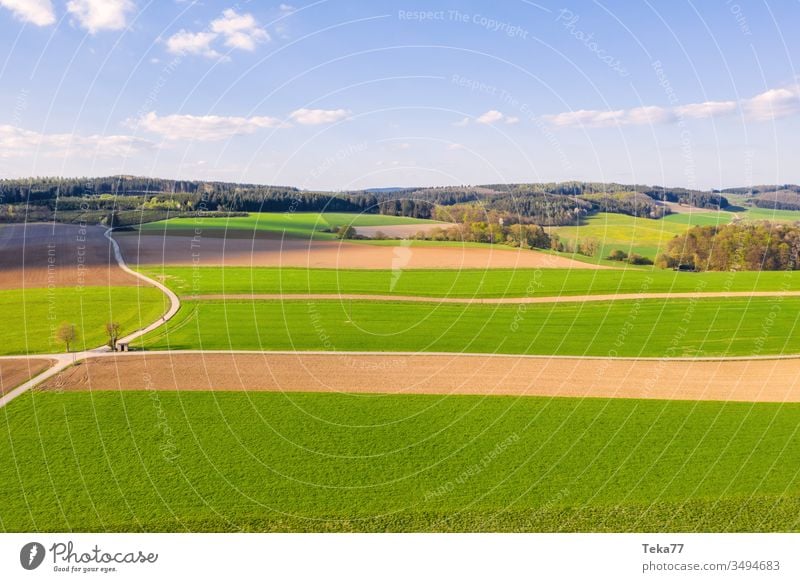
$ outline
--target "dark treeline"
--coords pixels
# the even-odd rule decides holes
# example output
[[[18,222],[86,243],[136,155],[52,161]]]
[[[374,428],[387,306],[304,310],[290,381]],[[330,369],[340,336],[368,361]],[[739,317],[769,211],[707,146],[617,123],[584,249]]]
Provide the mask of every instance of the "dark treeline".
[[[761,208],[777,210],[800,210],[800,192],[790,189],[781,189],[760,193],[752,199],[752,203],[756,206]]]
[[[37,206],[48,209],[59,219],[57,211],[76,210],[84,207],[95,211],[156,210],[183,213],[199,210],[222,212],[317,212],[321,211],[388,214],[431,219],[437,207],[449,207],[470,203],[485,209],[520,216],[522,222],[547,226],[574,224],[583,216],[602,211],[657,218],[669,211],[652,200],[664,200],[704,207],[728,206],[727,200],[718,193],[633,185],[574,182],[530,184],[508,184],[354,191],[341,193],[306,191],[291,187],[206,181],[174,180],[128,176],[114,176],[98,178],[35,178],[0,181],[0,219],[10,220],[25,215],[12,205]]]
[[[671,240],[668,244],[666,252],[658,258],[657,265],[668,268],[691,267],[696,270],[703,271],[772,270],[796,270],[800,248],[800,225],[761,223],[740,223],[721,226],[698,226]]]

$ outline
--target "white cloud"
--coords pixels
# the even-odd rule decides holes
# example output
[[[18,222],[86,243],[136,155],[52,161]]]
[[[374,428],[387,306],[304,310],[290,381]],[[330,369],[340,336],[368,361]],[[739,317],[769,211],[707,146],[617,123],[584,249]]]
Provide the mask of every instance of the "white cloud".
[[[214,115],[199,116],[174,114],[161,117],[154,112],[149,112],[137,120],[129,120],[128,125],[161,135],[166,139],[175,140],[213,141],[227,139],[236,135],[251,134],[261,129],[270,128],[286,127],[288,125],[277,118],[261,116],[247,117],[218,116]]]
[[[465,117],[460,120],[461,121],[455,122],[452,125],[456,127],[465,127],[469,124],[470,120],[470,118],[469,117]]]
[[[220,18],[212,20],[207,31],[194,32],[183,29],[169,37],[166,42],[167,50],[174,54],[185,55],[189,54],[228,60],[213,45],[221,39],[223,45],[231,49],[236,50],[253,51],[259,43],[269,41],[270,37],[266,30],[260,26],[254,16],[248,13],[241,14],[232,9],[226,9]]]
[[[67,4],[67,11],[76,18],[81,26],[93,34],[102,30],[119,30],[125,28],[127,24],[127,13],[133,10],[135,6],[132,0],[70,0]]]
[[[761,121],[766,121],[791,115],[800,111],[800,90],[796,86],[768,90],[750,99],[744,101],[744,109],[750,118]]]
[[[316,125],[336,122],[341,120],[347,118],[350,112],[344,109],[329,110],[319,109],[308,109],[302,108],[294,111],[289,115],[291,119],[302,125]]]
[[[623,119],[625,114],[623,110],[610,111],[590,110],[577,110],[553,115],[547,115],[543,117],[552,125],[558,127],[572,127],[577,126],[600,127],[606,127],[615,125]]]
[[[693,119],[704,119],[732,114],[741,109],[749,119],[759,121],[771,120],[800,113],[800,86],[795,85],[786,87],[768,90],[752,98],[739,101],[709,101],[684,105],[671,108],[664,108],[656,106],[645,106],[624,110],[580,110],[542,116],[544,120],[556,127],[607,127],[625,125],[642,125],[666,123],[684,118]]]
[[[234,49],[253,51],[258,43],[271,40],[265,29],[261,28],[251,13],[240,14],[232,9],[228,9],[223,12],[223,17],[212,21],[210,27],[213,32],[223,36],[225,45]]]
[[[448,145],[446,149],[452,151],[461,150],[465,150],[466,148],[467,147],[460,143],[452,143]]]
[[[293,6],[288,4],[283,3],[285,4],[280,4],[279,9],[283,12],[291,12],[297,9]]]
[[[145,139],[123,135],[95,135],[83,136],[75,134],[45,134],[9,125],[0,125],[0,158],[25,157],[39,152],[48,156],[107,157],[128,156],[153,147],[152,143]]]
[[[701,103],[691,104],[678,107],[675,110],[678,115],[689,118],[701,119],[733,113],[737,110],[737,105],[735,101],[722,101],[718,102],[710,101]]]
[[[53,24],[56,20],[51,0],[0,0],[0,6],[9,9],[20,21],[31,23],[38,26],[45,26]]]
[[[674,120],[674,115],[671,110],[656,106],[643,106],[627,110],[622,120],[622,124],[633,125],[650,125],[664,123]]]
[[[500,111],[494,110],[490,110],[477,118],[475,122],[482,124],[490,124],[494,123],[503,119],[504,115]]]
[[[478,123],[489,125],[502,121],[507,124],[514,124],[519,123],[520,119],[518,117],[508,116],[497,110],[489,110],[474,120]],[[469,124],[469,118],[465,118],[453,125],[464,127]]]
[[[174,54],[181,55],[191,54],[204,56],[210,58],[218,58],[223,56],[211,47],[212,42],[216,39],[217,35],[211,32],[201,32],[193,33],[185,30],[181,30],[167,39],[166,43],[168,51]]]

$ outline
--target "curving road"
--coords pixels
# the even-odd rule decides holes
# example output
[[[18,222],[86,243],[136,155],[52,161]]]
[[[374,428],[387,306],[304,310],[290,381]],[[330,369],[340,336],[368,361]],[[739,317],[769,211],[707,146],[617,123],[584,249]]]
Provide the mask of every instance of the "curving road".
[[[56,363],[50,368],[27,381],[0,397],[0,408],[5,406],[14,399],[36,385],[58,374],[78,360],[82,360],[88,357],[106,354],[110,355],[119,354],[119,352],[112,352],[108,346],[104,345],[93,349],[79,352],[38,355],[36,357],[55,359]],[[114,252],[115,259],[122,270],[140,280],[159,289],[169,298],[170,306],[160,319],[118,340],[118,344],[130,342],[163,325],[177,313],[180,308],[180,300],[177,295],[161,283],[131,269],[127,266],[118,243],[111,235],[112,229],[108,229],[104,234],[111,244]],[[12,356],[7,359],[15,358],[34,357],[32,356]]]

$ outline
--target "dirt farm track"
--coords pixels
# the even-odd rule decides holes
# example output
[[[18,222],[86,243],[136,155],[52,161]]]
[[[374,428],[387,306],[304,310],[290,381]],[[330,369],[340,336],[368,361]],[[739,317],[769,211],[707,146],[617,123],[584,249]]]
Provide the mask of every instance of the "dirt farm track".
[[[604,397],[767,402],[800,402],[800,378],[797,359],[719,360],[653,360],[469,355],[457,354],[415,355],[395,353],[377,354],[341,353],[180,353],[132,353],[92,357],[41,384],[36,390],[96,391],[101,390],[201,390],[293,392],[297,391],[405,394],[544,396],[557,397]]]

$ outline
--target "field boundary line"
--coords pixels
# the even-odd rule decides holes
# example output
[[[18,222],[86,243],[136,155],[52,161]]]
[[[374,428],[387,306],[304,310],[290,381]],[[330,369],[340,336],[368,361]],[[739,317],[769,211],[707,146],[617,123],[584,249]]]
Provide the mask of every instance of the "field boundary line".
[[[712,292],[684,292],[629,293],[585,295],[561,295],[526,297],[496,297],[474,298],[372,294],[311,293],[261,294],[215,294],[183,295],[182,298],[187,301],[267,301],[320,300],[327,301],[340,300],[441,303],[468,304],[535,304],[612,301],[666,299],[742,298],[765,297],[800,297],[800,291],[752,291]]]

